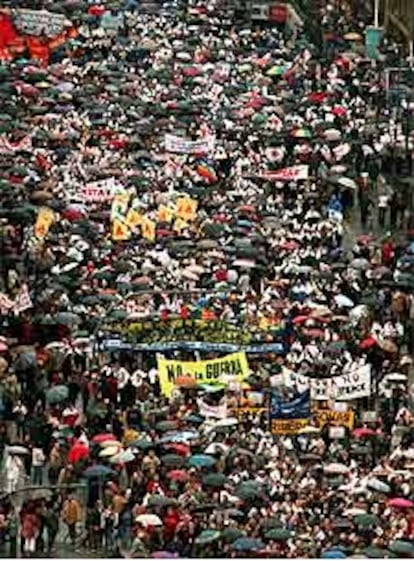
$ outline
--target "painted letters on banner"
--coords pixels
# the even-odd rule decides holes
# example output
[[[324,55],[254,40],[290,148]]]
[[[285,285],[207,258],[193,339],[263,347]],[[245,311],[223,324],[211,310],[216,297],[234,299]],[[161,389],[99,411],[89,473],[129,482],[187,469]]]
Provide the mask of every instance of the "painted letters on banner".
[[[267,171],[261,174],[260,177],[261,178],[268,181],[293,181],[304,180],[308,179],[309,175],[309,165],[298,165],[291,167],[273,171]]]
[[[29,35],[38,37],[44,35],[48,37],[54,37],[60,34],[66,27],[70,27],[71,23],[64,15],[43,10],[18,9],[14,13],[13,20],[17,30],[22,33]]]
[[[371,396],[371,369],[370,365],[363,365],[351,369],[347,373],[327,379],[312,379],[295,374],[293,376],[294,384],[298,391],[302,391],[310,387],[312,400],[323,401],[331,399],[338,401],[343,401],[356,399]]]
[[[158,368],[160,384],[162,393],[167,397],[171,396],[173,390],[175,386],[177,378],[181,376],[188,376],[194,378],[198,383],[215,384],[221,384],[224,376],[234,376],[236,380],[241,381],[248,376],[249,370],[245,352],[238,352],[216,359],[193,362],[170,360],[158,357]]]
[[[287,399],[283,396],[277,393],[273,393],[270,399],[269,416],[270,418],[271,432],[275,434],[292,434],[296,431],[295,426],[299,430],[307,425],[311,413],[310,408],[310,391],[309,389],[291,398]],[[290,421],[300,421],[297,423]]]
[[[215,150],[215,137],[211,135],[202,139],[194,141],[178,136],[170,134],[165,134],[165,151],[180,154],[208,154]]]

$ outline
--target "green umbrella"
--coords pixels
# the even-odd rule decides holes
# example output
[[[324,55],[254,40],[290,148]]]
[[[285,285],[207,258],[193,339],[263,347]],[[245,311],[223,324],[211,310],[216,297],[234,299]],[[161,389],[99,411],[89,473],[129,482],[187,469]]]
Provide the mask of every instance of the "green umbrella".
[[[381,522],[378,516],[374,514],[368,513],[366,514],[357,515],[354,519],[354,521],[357,526],[364,527],[376,526],[380,525]]]
[[[152,496],[151,496],[148,502],[148,506],[151,507],[165,507],[174,505],[176,502],[174,499],[167,497],[159,495],[154,495]]]
[[[180,467],[185,463],[185,459],[181,456],[177,454],[167,454],[161,457],[161,461],[165,466],[170,467]]]
[[[276,528],[280,528],[282,527],[282,523],[278,518],[274,517],[272,517],[264,519],[263,523],[263,527],[267,530],[273,529]]]
[[[47,390],[46,395],[46,400],[51,404],[61,403],[63,401],[68,398],[69,394],[69,390],[67,386],[63,385],[57,385]]]
[[[285,67],[281,65],[276,65],[267,70],[266,74],[269,76],[281,76],[285,71]]]
[[[210,487],[219,488],[223,487],[226,483],[227,482],[227,478],[224,474],[218,473],[210,473],[206,475],[205,475],[202,480],[203,485]]]
[[[399,555],[405,555],[414,556],[414,545],[413,545],[409,542],[401,540],[395,540],[390,544],[389,549],[392,553],[395,553]]]
[[[389,553],[387,550],[374,546],[370,546],[363,550],[363,553],[369,558],[385,558],[387,557]]]
[[[162,421],[158,423],[157,423],[155,428],[159,431],[162,432],[172,431],[177,429],[178,427],[177,423],[174,421]]]
[[[221,539],[228,543],[232,543],[233,542],[241,537],[245,536],[244,535],[243,531],[237,528],[228,527],[221,531]]]
[[[220,537],[220,532],[216,530],[208,529],[203,531],[202,531],[200,535],[195,539],[195,543],[199,545],[205,545],[213,542],[218,540]]]
[[[266,532],[264,537],[266,539],[278,541],[286,541],[292,537],[292,533],[288,530],[283,528],[273,528]]]

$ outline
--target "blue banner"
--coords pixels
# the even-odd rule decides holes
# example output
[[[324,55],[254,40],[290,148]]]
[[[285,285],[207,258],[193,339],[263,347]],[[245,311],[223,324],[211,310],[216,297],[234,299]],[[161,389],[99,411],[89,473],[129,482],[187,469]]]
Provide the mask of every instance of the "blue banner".
[[[164,352],[171,351],[201,351],[210,352],[231,353],[239,351],[244,351],[249,354],[261,354],[272,353],[282,355],[286,353],[286,349],[282,343],[256,344],[243,346],[235,344],[199,342],[187,342],[183,341],[173,342],[167,342],[145,343],[131,344],[119,339],[106,339],[97,346],[97,350],[108,351],[118,351],[122,350],[127,351]]]
[[[309,418],[311,413],[310,408],[310,404],[311,400],[310,395],[310,390],[308,390],[293,397],[286,398],[277,393],[273,393],[270,400],[270,419],[302,419]]]

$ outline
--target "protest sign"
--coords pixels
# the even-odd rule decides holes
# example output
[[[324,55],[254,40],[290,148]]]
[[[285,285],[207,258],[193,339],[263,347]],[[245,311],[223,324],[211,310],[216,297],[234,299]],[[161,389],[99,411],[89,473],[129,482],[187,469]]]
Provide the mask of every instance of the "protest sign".
[[[44,10],[17,9],[14,13],[13,21],[16,28],[19,32],[37,37],[41,36],[54,37],[60,34],[66,27],[70,27],[72,24],[64,15],[57,13]]]
[[[193,362],[170,360],[162,358],[158,358],[158,368],[161,390],[163,394],[169,398],[175,386],[176,379],[181,376],[188,376],[194,378],[198,383],[214,384],[218,384],[222,383],[223,376],[234,376],[236,379],[241,380],[248,376],[249,370],[246,356],[244,352],[237,352],[220,358],[209,360]]]
[[[36,222],[34,228],[34,233],[37,238],[41,239],[45,238],[54,220],[55,216],[54,212],[50,208],[46,207],[41,207],[38,214]]]
[[[354,425],[354,414],[352,411],[340,412],[327,409],[317,410],[314,414],[314,419],[316,426],[321,428],[326,425],[335,426],[342,426],[352,430]]]
[[[269,413],[271,428],[271,432],[275,434],[293,434],[308,424],[308,420],[310,416],[310,389],[303,392],[292,397],[283,396],[277,393],[272,393],[270,400]],[[298,423],[289,421],[299,421]]]
[[[194,141],[178,136],[170,134],[165,134],[165,151],[180,154],[208,154],[215,150],[215,136],[209,136],[199,140]]]
[[[293,181],[304,180],[308,179],[309,175],[309,165],[297,165],[275,171],[269,171],[263,172],[260,176],[260,178],[269,181]]]

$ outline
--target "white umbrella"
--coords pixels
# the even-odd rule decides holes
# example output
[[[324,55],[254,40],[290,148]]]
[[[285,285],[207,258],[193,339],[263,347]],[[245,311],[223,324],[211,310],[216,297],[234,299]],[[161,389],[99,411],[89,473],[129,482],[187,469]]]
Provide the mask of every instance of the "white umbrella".
[[[124,463],[128,463],[134,460],[135,456],[132,451],[129,449],[127,450],[123,450],[114,456],[110,458],[109,462],[112,464]]]
[[[100,446],[101,448],[114,447],[122,447],[122,443],[116,440],[108,440],[101,443],[100,442]]]
[[[309,435],[318,434],[321,432],[320,428],[313,426],[309,426],[305,427],[299,431],[299,434],[304,435]]]
[[[367,488],[381,493],[389,493],[391,489],[389,485],[383,482],[377,478],[371,478],[367,483]]]
[[[335,302],[338,307],[350,308],[354,308],[354,302],[348,297],[342,294],[339,294],[334,297]]]
[[[154,514],[142,514],[138,516],[135,518],[136,522],[141,524],[145,526],[161,526],[164,524],[163,523],[159,516],[158,516]]]
[[[29,454],[29,450],[23,446],[15,445],[13,447],[13,445],[9,447],[5,450],[10,454],[15,455],[25,455]]]
[[[331,475],[337,474],[339,475],[348,473],[350,469],[349,467],[343,464],[339,463],[333,463],[326,465],[324,468],[324,472],[328,474],[333,474]]]
[[[328,140],[333,141],[337,141],[341,139],[342,135],[342,134],[339,130],[332,128],[324,131],[324,137]]]
[[[360,318],[369,314],[369,310],[367,306],[365,305],[358,305],[350,311],[350,316],[355,319],[360,319]]]
[[[396,372],[388,374],[383,379],[387,382],[395,382],[397,383],[402,382],[406,382],[407,380],[407,376],[404,374]]]
[[[338,180],[338,183],[343,186],[352,189],[357,189],[357,183],[352,179],[347,177],[343,177]]]
[[[222,427],[229,427],[236,426],[240,423],[236,417],[229,417],[227,418],[221,419],[216,422],[215,423],[213,428]]]
[[[99,453],[99,457],[111,457],[119,453],[120,451],[120,447],[118,446],[110,446],[105,448]]]
[[[344,511],[345,516],[349,516],[354,517],[360,515],[366,514],[366,510],[362,508],[354,507]]]

